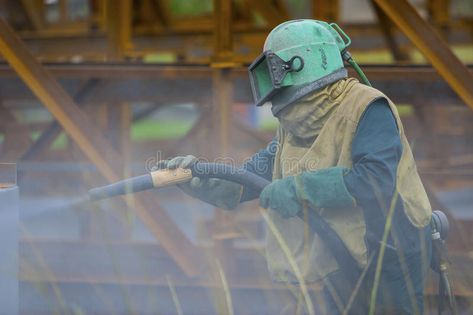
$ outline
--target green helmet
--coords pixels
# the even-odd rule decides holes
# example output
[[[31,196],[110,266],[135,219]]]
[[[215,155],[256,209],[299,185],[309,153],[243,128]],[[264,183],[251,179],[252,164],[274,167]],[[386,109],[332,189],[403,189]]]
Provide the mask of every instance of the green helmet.
[[[347,76],[346,71],[341,53],[345,51],[351,42],[348,36],[334,23],[330,24],[320,21],[304,19],[284,22],[272,30],[266,39],[264,46],[264,52],[249,67],[250,80],[256,105],[260,106],[269,101],[272,101],[272,110],[274,115],[287,106],[297,101],[310,93]]]

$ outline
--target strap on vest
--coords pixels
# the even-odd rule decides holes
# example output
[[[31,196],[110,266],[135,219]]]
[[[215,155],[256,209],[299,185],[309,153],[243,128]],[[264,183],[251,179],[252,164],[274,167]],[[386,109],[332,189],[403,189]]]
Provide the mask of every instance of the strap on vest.
[[[444,309],[444,304],[445,298],[447,298],[452,314],[456,315],[458,312],[456,302],[451,284],[448,277],[448,268],[449,261],[447,248],[445,243],[448,235],[449,224],[448,219],[442,211],[437,210],[432,212],[431,225],[432,233],[431,237],[432,241],[432,249],[431,268],[439,274],[438,308],[438,314],[441,315]]]

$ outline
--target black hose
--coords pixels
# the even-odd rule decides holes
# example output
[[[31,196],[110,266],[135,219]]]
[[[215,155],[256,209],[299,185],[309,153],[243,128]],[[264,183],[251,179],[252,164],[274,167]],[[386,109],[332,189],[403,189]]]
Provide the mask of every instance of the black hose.
[[[190,167],[193,177],[206,178],[218,178],[238,183],[255,191],[259,192],[271,182],[242,168],[236,168],[230,165],[217,163],[196,163]],[[91,200],[98,200],[124,194],[132,193],[154,188],[152,178],[150,174],[146,174],[126,179],[109,185],[107,185],[89,190],[89,196]]]
[[[360,273],[356,260],[350,254],[344,243],[338,235],[314,208],[308,211],[307,222],[313,233],[317,233],[321,239],[331,250],[334,257],[342,270],[346,273],[347,277],[355,283]],[[190,168],[193,177],[206,178],[217,178],[234,182],[244,186],[259,193],[271,182],[253,173],[241,168],[236,168],[228,164],[212,163],[199,163],[194,164]],[[89,195],[92,200],[96,200],[117,195],[125,194],[153,188],[153,182],[150,174],[147,174],[127,179],[107,186],[95,188],[89,191]],[[298,215],[303,220],[305,220],[303,212]]]
[[[91,189],[88,192],[90,200],[98,200],[115,196],[120,195],[137,192],[153,188],[153,182],[150,174],[143,175],[130,178],[108,185]]]
[[[449,303],[450,309],[453,315],[457,315],[458,311],[455,297],[448,277],[447,272],[446,270],[440,273],[441,281],[443,282],[444,290],[445,293],[447,297]],[[443,300],[443,295],[442,298]]]
[[[332,251],[333,255],[340,267],[345,273],[347,277],[352,283],[356,283],[361,272],[356,261],[350,253],[344,243],[338,235],[320,215],[315,209],[308,209],[307,218],[304,218],[304,213],[300,212],[298,216],[303,220],[308,220],[306,221],[313,233],[317,233],[322,240]],[[204,178],[217,178],[227,180],[238,183],[250,189],[260,192],[271,182],[261,177],[243,169],[238,169],[226,164],[204,163],[196,163],[191,168],[193,176]]]
[[[193,177],[206,178],[217,178],[226,180],[234,182],[242,185],[250,189],[259,192],[263,191],[261,190],[271,182],[263,178],[242,168],[236,168],[232,166],[227,164],[213,163],[197,163],[190,167]]]

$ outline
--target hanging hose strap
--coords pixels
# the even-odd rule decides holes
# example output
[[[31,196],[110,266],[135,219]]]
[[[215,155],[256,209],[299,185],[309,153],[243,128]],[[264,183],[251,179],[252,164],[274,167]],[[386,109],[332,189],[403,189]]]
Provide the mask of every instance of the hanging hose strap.
[[[356,284],[361,274],[361,270],[358,266],[357,262],[351,254],[342,240],[332,227],[322,218],[315,209],[309,208],[307,212],[307,217],[309,228],[320,237],[324,244],[331,250],[332,254],[339,266],[340,271],[344,272],[350,283],[354,285]],[[302,220],[305,220],[303,212],[298,215]]]

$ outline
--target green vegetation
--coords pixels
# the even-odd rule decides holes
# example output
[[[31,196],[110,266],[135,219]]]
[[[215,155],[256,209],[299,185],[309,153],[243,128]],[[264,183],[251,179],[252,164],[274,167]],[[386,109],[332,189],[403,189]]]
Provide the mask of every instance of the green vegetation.
[[[386,49],[382,49],[374,51],[351,51],[356,61],[360,64],[389,64],[394,63],[392,56],[390,51]],[[452,50],[461,61],[466,64],[473,64],[473,45],[452,45]],[[415,48],[409,51],[409,55],[412,63],[417,64],[427,64],[428,62],[422,54]]]
[[[356,51],[351,51],[352,54],[357,63],[362,64],[388,64],[393,63],[393,59],[391,54],[390,51],[386,50],[370,51],[358,51],[354,50]]]
[[[456,45],[451,47],[456,56],[464,63],[469,64],[473,64],[473,45]],[[411,57],[414,63],[427,63],[427,61],[423,55],[417,50],[413,50],[411,54]]]
[[[396,106],[399,114],[401,118],[403,117],[407,117],[413,115],[413,109],[412,105],[406,104],[397,104]]]
[[[192,122],[188,121],[177,120],[173,121],[171,120],[163,121],[147,120],[143,120],[133,124],[131,130],[131,137],[132,141],[152,140],[163,139],[167,139],[178,138],[185,135],[192,126]]]
[[[275,118],[269,118],[261,121],[259,130],[263,131],[267,131],[276,130],[279,124],[277,119]]]
[[[144,120],[133,124],[131,132],[131,137],[132,141],[154,140],[173,139],[184,136],[192,126],[192,123],[188,121],[177,120],[173,121],[166,121]],[[277,119],[273,118],[268,118],[263,120],[262,120],[258,129],[261,131],[272,131],[276,130],[278,123]],[[399,104],[397,107],[400,117],[405,117],[413,115],[413,109],[411,105],[407,104]]]
[[[170,0],[170,8],[174,15],[179,16],[196,16],[208,14],[211,14],[213,9],[213,0],[188,0],[184,1],[180,0]]]
[[[173,63],[177,62],[175,54],[171,52],[167,53],[161,52],[163,53],[159,53],[149,54],[145,56],[144,55],[143,62],[146,63]]]
[[[169,120],[165,121],[147,120],[143,120],[133,124],[131,130],[131,140],[134,141],[159,140],[170,139],[175,139],[184,136],[192,127],[192,122],[181,120]],[[272,131],[276,130],[278,123],[277,119],[273,118],[269,118],[262,120],[258,129],[261,131]],[[63,132],[62,132],[52,144],[52,150],[58,150],[65,149],[69,140]],[[397,106],[400,116],[404,117],[412,115],[413,109],[411,105],[405,104],[401,104]],[[31,140],[36,141],[39,137],[41,132],[37,131],[31,133]],[[4,142],[5,136],[0,133],[0,144]]]

